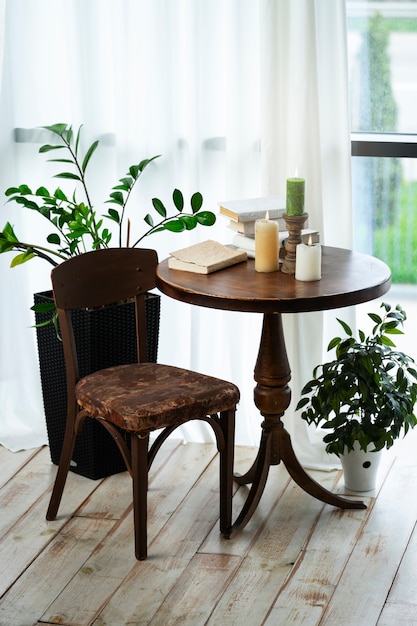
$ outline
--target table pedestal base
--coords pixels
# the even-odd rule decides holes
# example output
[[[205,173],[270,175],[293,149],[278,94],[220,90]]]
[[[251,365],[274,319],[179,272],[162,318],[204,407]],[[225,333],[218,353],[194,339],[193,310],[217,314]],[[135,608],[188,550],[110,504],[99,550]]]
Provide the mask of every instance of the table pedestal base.
[[[232,527],[231,532],[244,527],[253,515],[264,490],[270,466],[278,464],[282,461],[293,480],[305,491],[314,497],[328,504],[344,509],[366,509],[364,501],[351,500],[334,494],[323,487],[308,475],[300,464],[294,452],[289,434],[285,429],[281,419],[290,403],[291,393],[288,385],[291,375],[286,350],[282,324],[281,313],[264,314],[262,335],[254,377],[257,383],[254,392],[255,403],[264,418],[261,439],[258,454],[251,468],[243,475],[236,475],[235,479],[238,484],[252,484],[246,502]]]

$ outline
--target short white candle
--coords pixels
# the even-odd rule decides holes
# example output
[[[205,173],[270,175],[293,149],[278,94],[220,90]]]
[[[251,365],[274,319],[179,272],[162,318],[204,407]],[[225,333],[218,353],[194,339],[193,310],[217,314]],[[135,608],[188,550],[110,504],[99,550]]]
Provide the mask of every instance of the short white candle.
[[[308,245],[301,243],[296,246],[296,256],[295,279],[306,282],[320,280],[321,278],[321,246],[318,244],[312,244],[310,235]]]
[[[264,219],[256,220],[255,225],[255,270],[259,272],[272,272],[279,270],[279,230],[278,223],[274,221],[270,221],[268,211]]]

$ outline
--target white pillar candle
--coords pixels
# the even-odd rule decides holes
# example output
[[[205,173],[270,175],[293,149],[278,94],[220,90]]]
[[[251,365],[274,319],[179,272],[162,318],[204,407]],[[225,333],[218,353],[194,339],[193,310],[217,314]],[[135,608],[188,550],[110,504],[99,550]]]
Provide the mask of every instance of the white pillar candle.
[[[268,211],[264,219],[255,220],[255,270],[259,272],[272,272],[279,270],[279,230],[278,223],[274,221],[270,221]]]
[[[296,246],[296,256],[295,279],[302,281],[315,281],[321,279],[321,246],[317,244],[312,245],[310,235],[308,245],[301,243]]]

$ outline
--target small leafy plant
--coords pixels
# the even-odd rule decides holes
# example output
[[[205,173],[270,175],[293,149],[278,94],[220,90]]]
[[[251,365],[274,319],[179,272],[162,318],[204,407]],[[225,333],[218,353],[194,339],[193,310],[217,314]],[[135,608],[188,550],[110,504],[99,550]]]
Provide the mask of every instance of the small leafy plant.
[[[72,127],[64,123],[41,127],[51,132],[59,143],[42,145],[38,152],[44,154],[65,151],[62,158],[52,158],[48,160],[65,166],[70,166],[71,171],[63,171],[55,174],[54,178],[75,182],[77,187],[70,196],[59,187],[51,192],[45,185],[33,190],[26,184],[8,188],[5,193],[8,199],[29,210],[37,212],[49,222],[53,230],[46,238],[45,245],[22,241],[15,232],[13,227],[8,221],[0,233],[0,253],[15,251],[19,253],[12,259],[11,268],[37,257],[45,260],[54,266],[72,256],[91,250],[109,247],[113,239],[111,223],[116,224],[118,229],[117,246],[135,247],[148,235],[161,231],[180,232],[193,229],[199,225],[212,226],[217,218],[212,212],[202,210],[203,199],[201,193],[197,192],[192,195],[190,201],[190,211],[185,211],[184,196],[178,188],[173,191],[172,198],[175,210],[174,214],[169,215],[164,203],[158,198],[152,198],[153,208],[159,218],[156,224],[151,214],[147,213],[143,218],[146,224],[145,232],[134,238],[131,245],[130,220],[126,218],[126,206],[134,187],[147,167],[161,155],[154,156],[129,167],[128,171],[112,189],[106,202],[111,207],[102,215],[98,215],[92,202],[86,180],[86,170],[99,144],[98,140],[94,141],[82,156],[80,152],[81,125],[75,136]],[[77,197],[80,190],[83,198]],[[126,221],[126,231],[122,232]]]
[[[381,307],[385,311],[382,317],[374,313],[367,313],[374,324],[371,334],[367,337],[362,330],[358,330],[359,340],[354,338],[351,328],[342,320],[338,320],[346,334],[346,338],[336,337],[329,342],[328,351],[336,349],[336,359],[317,366],[313,371],[313,378],[304,386],[296,410],[302,410],[301,417],[309,424],[314,424],[328,431],[323,440],[326,444],[326,451],[340,456],[353,449],[356,441],[365,452],[371,444],[377,450],[390,448],[403,431],[404,435],[417,424],[414,408],[417,397],[417,373],[414,359],[397,350],[389,335],[403,334],[402,328],[407,315],[399,304],[394,310],[389,304],[382,303]]]

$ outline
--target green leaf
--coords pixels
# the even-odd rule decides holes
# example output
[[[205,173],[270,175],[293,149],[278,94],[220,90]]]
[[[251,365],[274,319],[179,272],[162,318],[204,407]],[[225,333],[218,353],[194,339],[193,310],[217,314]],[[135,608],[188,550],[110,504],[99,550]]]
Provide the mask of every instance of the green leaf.
[[[388,336],[382,335],[381,336],[381,343],[384,345],[392,347],[395,347],[395,345],[392,341],[392,340],[387,337]]]
[[[52,131],[51,132],[60,136],[65,132],[68,126],[68,124],[62,123],[57,123],[52,125],[40,127],[50,131]]]
[[[15,267],[24,263],[35,257],[35,254],[30,250],[25,251],[25,252],[14,257],[10,265],[11,268]]]
[[[58,245],[60,245],[61,241],[59,235],[56,233],[52,233],[48,235],[47,238],[48,243]]]
[[[144,219],[145,222],[151,227],[155,226],[154,225],[154,222],[152,216],[149,214],[147,214]]]
[[[373,321],[378,325],[382,323],[382,318],[376,314],[374,313],[368,313],[368,315],[372,321]]]
[[[20,193],[20,192],[19,188],[15,187],[11,187],[6,190],[5,195],[8,197],[15,194]]]
[[[157,198],[152,198],[152,203],[154,207],[158,214],[162,216],[164,218],[166,217],[167,213],[166,209],[162,201]]]
[[[301,398],[296,407],[296,410],[299,410],[305,407],[309,402],[309,398]]]
[[[121,179],[120,180],[121,185],[117,185],[112,189],[117,190],[122,190],[127,192],[128,191],[132,188],[134,181],[132,177],[125,177]]]
[[[68,202],[68,199],[65,193],[59,188],[57,188],[54,193],[54,197],[58,199],[63,201]]]
[[[24,184],[20,185],[18,190],[21,195],[32,195],[32,191],[31,188]]]
[[[178,218],[184,223],[186,230],[191,230],[195,228],[198,224],[198,222],[196,216],[187,215],[183,215]]]
[[[123,206],[124,202],[124,198],[122,193],[119,191],[115,191],[110,194],[110,199],[107,201],[105,202],[112,202],[117,204],[121,206]]]
[[[352,336],[352,331],[348,324],[342,320],[338,318],[336,318],[339,323],[343,328],[345,332],[348,336]]]
[[[192,211],[193,213],[197,213],[201,208],[203,203],[203,197],[201,193],[197,192],[192,195],[191,200],[191,205]]]
[[[61,158],[63,159],[48,159],[48,162],[55,163],[68,163],[73,165],[74,163],[75,162],[71,159]]]
[[[119,224],[120,222],[120,217],[119,212],[115,209],[110,208],[108,211],[108,213],[107,217]]]
[[[158,158],[160,158],[161,155],[156,155],[152,157],[147,159],[142,160],[137,166],[137,169],[141,172],[153,161]]]
[[[25,208],[38,211],[40,209],[39,208],[38,204],[31,200],[25,197],[19,197],[15,198],[15,200],[18,204],[22,204]]]
[[[405,333],[402,330],[395,327],[391,328],[387,327],[384,328],[384,333],[391,334],[402,335]]]
[[[68,172],[64,172],[54,175],[54,178],[67,179],[81,181],[81,180],[80,176],[74,173]]]
[[[186,227],[183,221],[179,219],[175,219],[168,222],[163,225],[164,229],[173,232],[183,232],[186,228]]]
[[[64,130],[63,137],[64,141],[69,145],[71,144],[73,134],[73,130],[71,124],[70,126],[68,126],[66,131],[66,135],[65,137],[65,132]],[[81,128],[81,126],[79,130],[80,132]]]
[[[195,215],[196,218],[199,224],[206,226],[212,226],[216,221],[216,217],[214,213],[209,211],[200,211],[199,213]]]
[[[132,177],[135,180],[135,182],[138,177],[140,170],[140,164],[138,165],[131,165],[128,172]]]
[[[14,243],[10,242],[3,238],[2,234],[0,234],[0,254],[16,250],[17,247]]]
[[[43,303],[38,303],[33,305],[31,308],[34,312],[43,313],[47,313],[51,311],[55,310],[55,304],[52,302],[41,302]]]
[[[81,136],[81,132],[83,125],[80,125],[77,132],[75,144],[75,154],[78,155],[79,144],[80,142]]]
[[[49,192],[45,187],[41,186],[36,191],[36,196],[43,196],[41,197],[48,196],[46,197],[50,196]]]
[[[9,222],[7,222],[2,232],[2,235],[10,242],[18,242],[18,239],[15,234],[14,230],[12,226]]]
[[[178,212],[182,212],[184,208],[184,199],[183,195],[181,191],[177,189],[176,188],[173,192],[173,201],[176,208]]]
[[[83,161],[82,164],[81,168],[84,174],[90,160],[96,149],[100,141],[96,140],[89,148],[86,153]]]
[[[65,148],[65,146],[61,145],[52,145],[46,144],[48,145],[44,145],[39,148],[39,153],[46,153],[55,150],[57,150]]]

